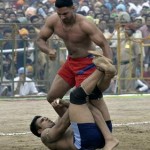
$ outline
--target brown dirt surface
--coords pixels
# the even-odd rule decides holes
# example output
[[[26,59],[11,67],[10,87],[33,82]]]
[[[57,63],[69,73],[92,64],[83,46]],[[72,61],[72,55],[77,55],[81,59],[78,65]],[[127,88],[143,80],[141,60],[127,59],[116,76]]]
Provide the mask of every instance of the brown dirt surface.
[[[6,100],[0,100],[0,112],[1,116],[0,123],[0,150],[47,150],[47,148],[41,143],[40,139],[31,134],[29,129],[29,125],[34,115],[41,115],[49,117],[54,120],[58,117],[48,102],[43,98],[40,100],[35,98],[29,99],[24,99],[20,100],[16,99]],[[108,106],[111,116],[114,128],[112,133],[119,139],[120,143],[118,147],[114,150],[150,150],[150,96],[142,96],[122,97],[118,96],[112,97],[105,97],[106,102]]]

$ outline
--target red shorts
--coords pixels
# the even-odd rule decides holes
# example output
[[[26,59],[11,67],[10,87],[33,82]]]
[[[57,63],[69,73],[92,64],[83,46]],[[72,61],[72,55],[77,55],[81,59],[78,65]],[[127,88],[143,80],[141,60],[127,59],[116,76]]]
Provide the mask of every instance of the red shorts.
[[[71,87],[76,86],[76,87],[80,86],[80,85],[84,79],[85,79],[90,75],[93,73],[96,68],[94,64],[92,62],[93,57],[94,56],[90,55],[84,58],[74,58],[68,57],[64,65],[59,69],[58,73]]]

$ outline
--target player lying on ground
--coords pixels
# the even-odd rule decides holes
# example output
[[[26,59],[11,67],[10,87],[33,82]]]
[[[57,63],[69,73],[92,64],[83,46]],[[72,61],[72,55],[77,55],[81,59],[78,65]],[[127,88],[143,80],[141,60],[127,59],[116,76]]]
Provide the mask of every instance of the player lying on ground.
[[[96,70],[94,73],[82,82],[81,86],[73,90],[70,94],[70,104],[68,109],[63,116],[59,119],[57,123],[55,123],[51,121],[47,118],[39,116],[36,116],[33,120],[30,127],[33,134],[39,136],[44,144],[51,149],[66,150],[71,150],[84,149],[93,150],[97,148],[101,148],[104,147],[104,150],[111,150],[119,144],[118,140],[111,135],[109,133],[107,130],[107,126],[111,132],[112,129],[111,120],[106,120],[105,115],[105,111],[102,110],[102,113],[96,108],[92,105],[87,106],[86,100],[87,96],[92,92],[96,86],[97,83],[102,76],[100,71]],[[104,64],[102,62],[99,66],[99,61],[103,62],[104,61],[100,58],[96,58],[94,63],[97,65],[97,68],[106,68],[104,67],[108,63]],[[69,105],[67,105],[60,101],[60,104],[56,105],[57,104],[54,100],[53,105],[53,107],[57,107],[63,105],[63,107],[65,107]],[[68,128],[71,123],[72,130]],[[103,118],[106,122],[106,125],[104,121],[103,123]],[[105,136],[105,141],[104,139]]]

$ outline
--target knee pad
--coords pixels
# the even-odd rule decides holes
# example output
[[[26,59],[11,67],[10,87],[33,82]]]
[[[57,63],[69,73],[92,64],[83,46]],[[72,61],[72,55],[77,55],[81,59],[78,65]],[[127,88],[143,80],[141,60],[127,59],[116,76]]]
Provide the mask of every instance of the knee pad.
[[[102,93],[97,86],[96,86],[92,92],[88,97],[89,97],[89,100],[96,100],[103,97],[103,94]]]
[[[79,105],[84,104],[86,103],[86,99],[87,95],[83,89],[82,87],[77,87],[77,88],[73,90],[70,94],[70,102],[73,104]]]

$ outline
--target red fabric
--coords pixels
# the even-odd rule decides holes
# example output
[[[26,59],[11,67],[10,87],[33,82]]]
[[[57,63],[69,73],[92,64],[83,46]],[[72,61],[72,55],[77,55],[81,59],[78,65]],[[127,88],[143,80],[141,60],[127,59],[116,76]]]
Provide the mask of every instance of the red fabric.
[[[82,58],[78,58],[74,59],[70,57],[68,57],[68,58],[64,64],[59,70],[58,73],[71,87],[76,86],[76,87],[80,86],[81,82],[89,76],[89,75],[93,73],[96,68],[97,67],[94,67],[86,71],[82,74],[77,74],[78,71],[81,70],[89,65],[93,64],[92,63],[92,59],[94,58],[88,57]]]

